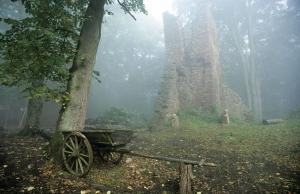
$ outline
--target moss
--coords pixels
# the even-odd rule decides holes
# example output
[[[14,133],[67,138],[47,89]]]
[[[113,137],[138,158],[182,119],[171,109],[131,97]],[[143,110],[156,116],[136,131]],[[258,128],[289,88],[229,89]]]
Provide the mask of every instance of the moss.
[[[61,164],[62,164],[62,154],[61,150],[63,143],[63,135],[61,131],[57,130],[56,130],[51,140],[50,145],[50,151],[51,155],[56,163]]]

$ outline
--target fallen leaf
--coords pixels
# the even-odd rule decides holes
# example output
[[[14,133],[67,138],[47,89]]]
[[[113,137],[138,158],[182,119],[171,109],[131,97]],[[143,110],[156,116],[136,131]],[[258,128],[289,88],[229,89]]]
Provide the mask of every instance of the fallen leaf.
[[[92,192],[89,190],[81,190],[80,194],[81,193],[82,194],[87,194]]]
[[[125,162],[127,163],[127,164],[132,162],[132,158],[127,158]]]
[[[35,187],[31,186],[26,189],[28,192],[34,190],[34,188]]]

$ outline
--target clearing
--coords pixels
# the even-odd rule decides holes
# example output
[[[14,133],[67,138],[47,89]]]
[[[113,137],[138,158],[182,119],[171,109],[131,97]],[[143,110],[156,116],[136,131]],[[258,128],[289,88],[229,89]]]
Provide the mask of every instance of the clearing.
[[[146,131],[139,131],[129,146],[134,152],[196,160],[204,159],[208,162],[212,162],[218,165],[217,167],[194,167],[193,191],[204,193],[290,193],[300,193],[300,118],[295,118],[276,125],[265,125],[236,122],[226,126],[209,122],[204,122],[191,117],[181,120],[182,129],[170,129],[150,132]],[[2,133],[0,140],[0,193],[106,193],[110,191],[114,193],[177,193],[179,189],[178,183],[179,177],[178,164],[128,156],[124,157],[123,161],[118,165],[103,163],[96,157],[92,168],[86,178],[76,178],[71,176],[59,166],[53,164],[48,155],[48,143],[40,137],[21,137]]]

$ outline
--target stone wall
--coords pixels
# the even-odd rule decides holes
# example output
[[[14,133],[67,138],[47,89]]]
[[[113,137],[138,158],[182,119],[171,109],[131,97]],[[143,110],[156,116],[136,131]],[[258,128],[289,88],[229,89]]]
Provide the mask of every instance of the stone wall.
[[[251,119],[251,114],[249,110],[245,104],[243,102],[239,95],[229,87],[225,85],[224,84],[222,88],[221,103],[222,103],[221,106],[223,109],[228,109],[229,115],[241,120],[246,120]]]
[[[178,89],[180,105],[180,108],[199,107],[208,110],[213,106],[218,106],[220,103],[220,67],[218,58],[219,58],[218,48],[216,44],[216,33],[214,20],[211,13],[209,4],[202,4],[202,11],[198,12],[197,19],[190,26],[190,35],[188,36],[183,35],[184,39],[184,52],[183,61],[177,69],[178,75]],[[181,30],[185,33],[184,29]]]
[[[208,1],[202,1],[201,9],[197,14],[197,19],[194,19],[191,24],[184,26],[180,23],[180,19],[168,13],[164,13],[164,23],[165,43],[167,59],[167,63],[165,69],[164,80],[161,87],[161,91],[158,97],[154,117],[154,122],[159,125],[158,121],[162,121],[170,115],[177,112],[181,109],[193,108],[197,108],[208,111],[218,107],[222,109],[227,109],[236,117],[242,118],[243,113],[246,109],[238,95],[231,89],[223,85],[221,77],[221,71],[219,59],[219,48],[217,42],[216,26],[211,12],[210,3],[204,3]]]
[[[164,30],[165,38],[166,58],[167,60],[163,77],[163,80],[156,104],[153,121],[153,124],[160,126],[164,120],[168,115],[172,113],[176,113],[179,109],[179,103],[177,85],[177,66],[181,66],[182,62],[182,46],[180,43],[180,34],[179,29],[177,23],[177,18],[171,14],[165,13],[164,16]]]

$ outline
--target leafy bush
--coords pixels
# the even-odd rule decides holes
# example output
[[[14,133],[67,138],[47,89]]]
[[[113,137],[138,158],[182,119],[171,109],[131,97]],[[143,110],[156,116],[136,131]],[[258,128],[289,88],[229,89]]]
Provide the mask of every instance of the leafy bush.
[[[180,111],[178,113],[180,120],[198,120],[203,122],[214,123],[218,123],[220,120],[220,115],[219,111],[216,111],[214,110],[210,112],[204,111],[200,109],[192,108],[194,109],[188,109]]]
[[[219,127],[217,126],[221,123],[221,119],[222,113],[218,107],[214,107],[210,112],[195,108],[190,109],[186,109],[178,112],[179,119],[180,121],[180,125],[182,128],[191,129],[197,129],[200,127],[211,127],[211,125],[217,125],[214,127]],[[248,122],[242,120],[234,117],[230,117],[230,123],[233,124],[233,123],[242,125],[248,123]]]
[[[142,128],[146,127],[147,123],[147,121],[144,116],[136,113],[130,112],[125,109],[118,108],[114,107],[111,107],[111,108],[99,116],[96,120],[92,120],[88,121],[88,124],[91,124],[103,126],[122,126],[128,128],[134,129],[138,128]]]
[[[118,125],[122,125],[126,126],[129,125],[131,117],[131,114],[128,112],[126,110],[113,107],[111,108],[105,112],[104,112],[102,116],[100,116],[100,120],[104,123],[107,124]]]

